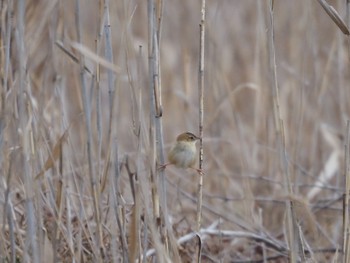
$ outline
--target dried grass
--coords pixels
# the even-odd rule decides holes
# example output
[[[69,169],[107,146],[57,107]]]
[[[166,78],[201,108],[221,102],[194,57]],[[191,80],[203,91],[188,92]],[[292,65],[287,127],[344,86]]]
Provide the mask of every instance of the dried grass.
[[[349,114],[350,110],[348,16],[344,1],[260,1],[250,0],[206,1],[204,78],[199,86],[204,85],[202,106],[198,95],[198,71],[201,12],[201,1],[80,1],[9,0],[0,2],[0,122],[0,262],[154,262],[196,262],[200,236],[202,262],[347,262],[350,254],[349,229]],[[156,169],[177,134],[188,131],[203,133],[203,165],[202,212],[197,205],[199,175],[169,167],[164,173]],[[203,123],[198,116],[203,106]]]

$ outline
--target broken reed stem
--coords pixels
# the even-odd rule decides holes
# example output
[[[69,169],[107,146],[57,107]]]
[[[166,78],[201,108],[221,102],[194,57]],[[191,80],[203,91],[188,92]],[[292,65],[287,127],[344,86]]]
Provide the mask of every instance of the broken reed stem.
[[[324,0],[318,0],[319,3],[328,15],[338,27],[345,35],[349,35],[349,30],[346,24],[336,10]]]

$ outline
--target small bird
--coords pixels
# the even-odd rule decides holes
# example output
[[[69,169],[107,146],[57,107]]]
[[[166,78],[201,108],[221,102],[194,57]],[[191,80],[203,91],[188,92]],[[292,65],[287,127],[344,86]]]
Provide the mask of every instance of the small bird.
[[[194,168],[193,166],[196,162],[197,152],[196,143],[200,138],[193,134],[193,133],[187,132],[180,134],[177,138],[176,142],[169,151],[168,156],[169,163],[159,166],[164,169],[168,166],[172,164],[179,168],[185,168],[183,169],[190,168],[195,170],[199,173],[203,173],[201,169]]]

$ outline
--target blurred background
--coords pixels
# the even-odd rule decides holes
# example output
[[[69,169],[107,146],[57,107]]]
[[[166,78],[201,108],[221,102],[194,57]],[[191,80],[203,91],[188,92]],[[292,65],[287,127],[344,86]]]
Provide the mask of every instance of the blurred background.
[[[0,71],[1,87],[1,181],[0,186],[2,242],[0,253],[4,262],[10,262],[16,244],[15,254],[20,262],[37,257],[67,262],[74,260],[94,261],[95,251],[96,220],[101,220],[100,242],[108,250],[103,260],[118,262],[122,257],[121,231],[128,237],[134,202],[130,181],[131,174],[148,178],[152,147],[149,143],[150,107],[148,64],[148,21],[146,1],[109,1],[31,0],[23,1],[1,1]],[[217,221],[219,229],[247,231],[271,238],[288,247],[286,235],[286,200],[293,200],[300,234],[313,262],[337,262],[336,250],[342,247],[343,230],[342,197],[344,190],[344,149],[350,102],[348,40],[316,1],[274,1],[274,46],[279,94],[279,105],[284,128],[285,157],[279,146],[279,135],[274,116],[273,91],[274,80],[268,43],[271,30],[269,1],[243,0],[207,1],[205,53],[204,127],[204,161],[203,228]],[[178,134],[188,131],[198,134],[199,114],[198,86],[200,1],[164,1],[160,45],[160,71],[163,114],[161,118],[166,153]],[[198,174],[170,167],[166,171],[168,210],[172,230],[176,239],[194,230],[196,225],[196,197]],[[268,248],[256,239],[212,236],[203,243],[203,262],[253,262],[271,257],[271,262],[288,262],[285,251]],[[182,245],[179,253],[183,262],[193,262],[195,240]],[[328,1],[345,20],[345,1]],[[289,173],[293,194],[287,193],[284,176]],[[140,210],[151,209],[151,197],[146,196]],[[110,72],[111,66],[98,66],[98,62],[113,61],[116,73]],[[141,194],[151,190],[151,184],[142,184]],[[153,242],[140,245],[145,250],[152,248]],[[116,227],[115,213],[123,225]],[[100,213],[96,218],[96,197]],[[117,182],[110,181],[116,174]],[[99,58],[93,57],[86,48]]]

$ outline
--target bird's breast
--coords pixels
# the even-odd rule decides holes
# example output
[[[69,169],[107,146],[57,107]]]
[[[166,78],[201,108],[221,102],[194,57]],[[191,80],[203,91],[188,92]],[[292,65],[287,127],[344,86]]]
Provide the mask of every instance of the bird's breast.
[[[178,167],[185,168],[186,168],[190,167],[194,165],[196,160],[196,147],[194,143],[182,142],[177,142],[177,144],[173,147],[169,153],[168,158],[171,163]]]

